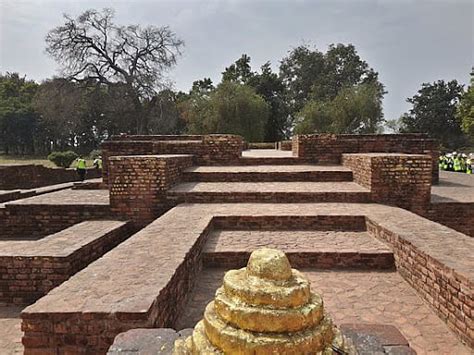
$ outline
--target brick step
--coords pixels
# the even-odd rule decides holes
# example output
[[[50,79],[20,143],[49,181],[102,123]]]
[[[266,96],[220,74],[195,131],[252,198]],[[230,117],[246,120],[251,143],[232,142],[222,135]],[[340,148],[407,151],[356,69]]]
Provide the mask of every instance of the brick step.
[[[203,263],[205,267],[215,267],[240,268],[245,266],[252,251],[261,247],[278,248],[286,253],[292,266],[296,268],[314,268],[329,269],[340,268],[363,269],[394,269],[394,259],[393,252],[384,244],[366,232],[340,231],[325,231],[289,230],[285,231],[265,230],[215,230],[210,233],[203,251]]]
[[[170,202],[179,203],[184,202],[195,203],[212,202],[210,203],[223,202],[273,202],[277,203],[308,202],[340,202],[363,203],[370,202],[370,191],[352,182],[231,182],[227,183],[221,182],[189,182],[180,184],[174,187],[167,192],[167,197]]]
[[[353,177],[350,169],[340,166],[295,165],[252,165],[248,166],[204,166],[192,167],[186,170],[183,175],[183,180],[187,182],[264,182],[306,181],[325,182],[348,181],[352,181]]]
[[[301,158],[297,157],[241,157],[239,160],[239,165],[292,165],[311,164],[313,161],[310,159]]]

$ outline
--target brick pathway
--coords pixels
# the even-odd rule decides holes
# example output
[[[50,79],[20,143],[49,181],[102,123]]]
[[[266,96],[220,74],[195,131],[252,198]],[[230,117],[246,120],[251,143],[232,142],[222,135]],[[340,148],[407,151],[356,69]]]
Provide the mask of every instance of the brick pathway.
[[[6,204],[25,205],[109,205],[109,194],[108,190],[78,190],[68,189],[32,197],[16,201]]]
[[[433,185],[431,190],[432,192],[431,201],[436,203],[449,202],[455,202],[470,203],[474,202],[474,175],[470,174],[440,171],[440,179],[438,185]]]
[[[0,306],[0,354],[4,355],[15,354],[23,354],[23,346],[21,342],[22,333],[21,329],[21,325],[20,314],[22,307],[12,306]]]
[[[182,183],[171,189],[170,192],[190,193],[195,192],[224,193],[222,192],[231,193],[233,192],[246,193],[327,193],[331,192],[336,193],[368,193],[369,190],[353,182],[228,182],[201,182],[197,183]]]
[[[395,272],[372,272],[320,271],[310,270],[302,270],[311,281],[313,290],[322,294],[327,309],[337,324],[348,323],[367,323],[390,324],[396,326],[408,340],[410,344],[419,354],[441,354],[452,355],[473,354],[456,337],[449,329],[417,295],[415,291]],[[176,324],[177,329],[193,327],[202,316],[205,305],[213,298],[215,290],[221,285],[225,269],[204,269],[197,280],[196,287],[184,312]]]
[[[277,158],[282,157],[280,158],[292,157],[292,151],[285,151],[273,149],[250,149],[242,152],[242,157],[247,158],[263,158],[268,157],[272,158],[277,157]]]
[[[205,247],[204,252],[246,251],[250,252],[259,247],[271,247],[280,249],[285,252],[317,251],[322,252],[370,252],[374,253],[383,252],[392,252],[387,246],[365,232],[317,231],[254,231],[250,230],[240,231],[228,231],[218,230],[212,232]]]
[[[243,172],[299,172],[313,171],[315,172],[324,171],[337,171],[348,172],[352,171],[349,168],[338,165],[330,165],[326,166],[318,165],[253,165],[247,166],[241,165],[239,166],[200,166],[188,168],[186,171],[203,173],[218,172],[230,172],[234,173]]]

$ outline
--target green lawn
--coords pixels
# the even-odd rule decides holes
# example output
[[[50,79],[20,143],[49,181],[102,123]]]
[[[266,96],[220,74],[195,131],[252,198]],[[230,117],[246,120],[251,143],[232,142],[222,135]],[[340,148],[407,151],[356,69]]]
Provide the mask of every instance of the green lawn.
[[[55,165],[45,157],[31,156],[24,156],[4,155],[0,155],[0,165],[13,164],[36,164],[43,165],[49,167],[55,167]],[[93,167],[93,159],[86,159],[87,167]],[[74,169],[76,165],[75,161],[71,166]]]

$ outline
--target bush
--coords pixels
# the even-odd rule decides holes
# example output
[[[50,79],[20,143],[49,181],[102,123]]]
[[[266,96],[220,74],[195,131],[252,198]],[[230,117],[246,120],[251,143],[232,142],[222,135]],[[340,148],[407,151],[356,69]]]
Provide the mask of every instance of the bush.
[[[78,156],[75,152],[71,151],[65,151],[63,152],[52,152],[52,153],[48,155],[48,160],[52,161],[55,165],[59,167],[68,168],[72,163]]]
[[[102,154],[101,150],[99,149],[95,149],[97,150],[93,150],[89,153],[89,157],[92,159],[95,159],[101,156]]]

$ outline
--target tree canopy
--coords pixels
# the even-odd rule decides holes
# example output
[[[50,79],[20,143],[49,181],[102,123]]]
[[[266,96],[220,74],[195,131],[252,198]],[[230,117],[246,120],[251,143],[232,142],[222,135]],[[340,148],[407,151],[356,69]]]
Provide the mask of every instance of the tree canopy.
[[[158,88],[164,88],[164,73],[175,65],[184,43],[167,27],[145,26],[134,25],[122,26],[114,23],[114,12],[110,9],[105,9],[101,12],[94,10],[87,10],[75,19],[65,14],[65,23],[51,30],[46,37],[47,51],[61,66],[63,76],[67,79],[88,84],[97,83],[110,86],[119,83],[127,89],[127,95],[133,99],[136,119],[136,133],[144,133],[148,132],[149,114],[143,104],[143,100],[152,98],[156,93]]]
[[[467,90],[461,98],[459,106],[457,108],[457,117],[461,125],[461,128],[473,143],[474,141],[474,68],[471,74],[471,78],[470,85]]]
[[[413,107],[401,117],[401,132],[414,132],[427,133],[432,137],[438,139],[445,148],[455,148],[463,144],[465,140],[460,123],[456,116],[456,110],[460,100],[464,92],[463,87],[455,79],[448,82],[442,80],[431,83],[423,83],[417,94],[407,100]]]

